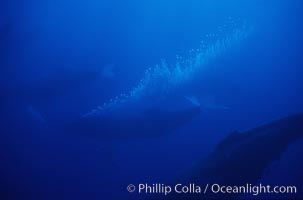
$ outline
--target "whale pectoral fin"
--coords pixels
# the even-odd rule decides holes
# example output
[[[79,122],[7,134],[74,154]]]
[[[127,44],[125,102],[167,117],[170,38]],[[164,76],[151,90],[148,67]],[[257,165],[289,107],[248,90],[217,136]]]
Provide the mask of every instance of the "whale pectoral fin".
[[[186,99],[193,105],[199,107],[201,106],[201,104],[196,96],[185,96]]]

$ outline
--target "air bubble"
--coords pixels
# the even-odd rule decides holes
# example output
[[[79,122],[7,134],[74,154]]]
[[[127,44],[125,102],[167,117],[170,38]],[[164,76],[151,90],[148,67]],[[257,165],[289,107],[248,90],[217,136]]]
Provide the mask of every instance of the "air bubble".
[[[86,115],[96,115],[101,112],[112,111],[115,107],[120,108],[122,104],[127,105],[130,103],[134,103],[138,101],[144,101],[144,98],[149,99],[156,99],[160,96],[166,96],[171,91],[191,79],[202,69],[206,67],[206,64],[226,51],[226,49],[235,43],[246,38],[250,31],[245,22],[241,25],[236,27],[231,26],[229,31],[227,31],[227,24],[218,27],[218,31],[223,32],[223,28],[227,35],[219,37],[218,33],[205,34],[208,42],[211,36],[211,43],[201,40],[199,49],[191,49],[187,58],[183,58],[181,55],[176,55],[176,63],[168,65],[165,59],[161,59],[161,64],[150,67],[145,70],[144,76],[135,87],[134,87],[127,93],[122,93],[114,98],[109,100],[109,103],[104,103],[101,107],[97,106],[98,110],[94,109]],[[233,19],[231,23],[236,23]]]

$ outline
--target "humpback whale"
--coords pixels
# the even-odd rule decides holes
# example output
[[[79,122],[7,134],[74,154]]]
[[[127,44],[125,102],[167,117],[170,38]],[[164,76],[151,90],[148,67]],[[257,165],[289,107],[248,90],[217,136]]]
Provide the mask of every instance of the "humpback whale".
[[[139,113],[135,113],[124,115],[89,116],[83,117],[66,124],[64,128],[66,132],[104,140],[121,140],[130,139],[147,138],[151,138],[163,135],[172,131],[185,124],[202,112],[199,106],[194,106],[189,108],[174,110],[155,108],[144,111]]]
[[[252,27],[248,26],[244,23],[239,23],[242,25],[234,27],[225,34],[217,37],[215,41],[209,44],[202,42],[200,48],[190,51],[189,57],[185,59],[176,55],[176,63],[172,65],[168,64],[163,59],[160,64],[146,70],[144,75],[137,85],[131,88],[129,92],[121,94],[111,99],[107,102],[88,112],[77,119],[67,123],[64,127],[65,131],[69,133],[76,133],[83,135],[92,136],[103,139],[127,139],[132,138],[157,136],[171,131],[184,124],[201,112],[201,105],[195,98],[186,97],[195,107],[176,110],[172,110],[153,108],[154,104],[160,99],[164,99],[175,91],[181,85],[192,79],[197,72],[211,60],[223,54],[227,48],[240,41],[244,40],[252,30]],[[143,113],[140,106],[144,107]]]
[[[200,47],[196,49],[191,49],[188,56],[184,58],[176,54],[176,61],[172,64],[167,63],[163,58],[160,64],[146,69],[142,79],[126,93],[121,93],[108,101],[98,106],[94,109],[86,113],[85,115],[98,115],[110,112],[113,110],[118,110],[122,107],[128,107],[131,105],[141,103],[152,99],[152,101],[159,99],[159,97],[163,98],[175,92],[180,86],[185,84],[196,76],[209,62],[223,54],[227,49],[248,37],[253,28],[245,23],[234,24],[236,23],[231,21],[231,30],[222,31],[222,28],[219,34],[212,34],[214,41],[206,42],[208,41],[201,41]],[[208,34],[206,38],[210,39]],[[224,106],[223,109],[227,109]]]
[[[268,123],[244,132],[240,132],[236,131],[230,134],[218,144],[214,150],[206,159],[202,159],[185,178],[181,178],[181,180],[188,180],[203,184],[218,184],[227,186],[244,186],[247,184],[258,184],[264,173],[273,162],[278,160],[289,146],[303,136],[303,113],[299,113]],[[214,199],[238,198],[237,194],[215,194],[210,191],[204,195],[203,198],[216,198]],[[196,196],[190,195],[185,196],[176,195],[175,199],[201,199],[201,196],[197,195]],[[303,195],[301,191],[296,194],[290,194],[292,198]]]

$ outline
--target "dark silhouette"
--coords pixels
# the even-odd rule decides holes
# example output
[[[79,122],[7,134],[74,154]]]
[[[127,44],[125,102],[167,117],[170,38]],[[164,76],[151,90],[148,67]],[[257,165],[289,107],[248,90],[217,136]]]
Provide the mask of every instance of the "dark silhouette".
[[[83,117],[65,125],[65,131],[70,133],[75,134],[102,139],[117,140],[131,139],[138,138],[150,138],[159,136],[172,131],[185,124],[200,113],[201,111],[200,107],[197,106],[181,110],[169,110],[153,109],[137,114],[123,115],[93,116]]]
[[[212,184],[217,183],[223,185],[228,185],[232,186],[236,185],[257,184],[264,172],[270,164],[279,159],[288,146],[303,136],[303,114],[301,113],[278,120],[272,122],[250,130],[242,133],[240,132],[235,132],[226,137],[215,149],[211,155],[205,160],[196,166],[194,171],[185,180],[195,181],[198,183],[205,184],[207,183]],[[214,194],[209,192],[203,197],[218,199],[225,198],[236,198],[240,196],[229,194]],[[176,195],[176,198],[187,199],[201,199],[202,195]],[[299,190],[300,193],[289,197],[296,197],[296,195],[302,195]]]

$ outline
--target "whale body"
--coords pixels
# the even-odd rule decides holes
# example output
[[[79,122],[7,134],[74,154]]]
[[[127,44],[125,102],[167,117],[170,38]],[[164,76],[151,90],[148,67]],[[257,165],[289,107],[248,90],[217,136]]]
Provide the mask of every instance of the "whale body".
[[[120,140],[142,138],[151,138],[166,134],[172,131],[185,124],[195,117],[201,113],[200,107],[196,106],[188,108],[176,110],[172,110],[156,108],[147,110],[139,113],[123,115],[90,116],[84,117],[79,118],[65,125],[64,130],[69,133],[106,140]]]
[[[275,161],[279,160],[288,147],[303,137],[303,113],[299,113],[277,120],[271,122],[244,132],[240,132],[236,131],[230,134],[220,142],[210,155],[205,159],[201,159],[186,176],[179,179],[183,181],[189,180],[198,183],[202,185],[209,184],[210,188],[214,183],[223,186],[234,186],[259,185],[261,179],[265,172]],[[213,193],[210,191],[202,196],[211,199],[238,199],[241,194]],[[200,195],[176,195],[173,199],[200,199]],[[296,194],[289,194],[292,199],[303,195],[300,191]]]

